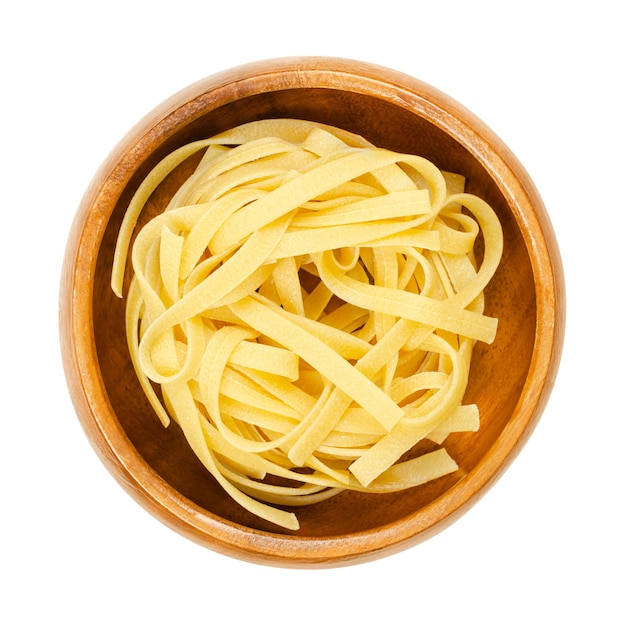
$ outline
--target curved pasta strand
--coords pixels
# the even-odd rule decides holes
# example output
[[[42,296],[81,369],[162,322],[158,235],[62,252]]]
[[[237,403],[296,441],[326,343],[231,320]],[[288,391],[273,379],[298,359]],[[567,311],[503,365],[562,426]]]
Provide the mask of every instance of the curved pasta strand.
[[[178,149],[160,162],[148,175],[142,182],[133,197],[125,213],[119,232],[114,255],[112,270],[112,289],[120,298],[122,294],[122,286],[127,254],[134,227],[146,201],[163,180],[179,165],[191,156],[209,145],[210,140],[202,140],[185,145]]]
[[[187,294],[185,298],[179,300],[159,316],[148,329],[140,342],[138,356],[140,365],[152,380],[159,383],[174,382],[180,379],[180,374],[162,375],[152,365],[150,354],[153,343],[157,341],[165,334],[171,335],[174,327],[188,320],[213,305],[235,288],[237,284],[248,278],[258,267],[275,246],[282,233],[286,229],[290,216],[288,215],[253,234],[247,242],[229,259]]]
[[[283,527],[294,530],[300,528],[297,518],[293,513],[272,507],[252,498],[238,489],[219,471],[214,456],[206,442],[197,409],[187,385],[173,383],[164,386],[170,402],[179,418],[179,423],[189,444],[198,458],[226,492],[237,502],[245,508],[258,515]]]
[[[322,252],[317,265],[323,280],[339,298],[365,309],[384,312],[393,311],[407,318],[434,328],[439,327],[475,339],[490,343],[494,340],[497,324],[497,320],[473,312],[446,302],[423,297],[419,294],[398,291],[379,286],[361,283],[338,271],[330,253]]]
[[[403,415],[403,411],[394,402],[366,377],[361,374],[334,351],[298,326],[276,316],[270,309],[251,296],[229,306],[236,315],[251,327],[297,353],[303,359],[318,370],[329,380],[367,410],[384,425],[391,426]]]

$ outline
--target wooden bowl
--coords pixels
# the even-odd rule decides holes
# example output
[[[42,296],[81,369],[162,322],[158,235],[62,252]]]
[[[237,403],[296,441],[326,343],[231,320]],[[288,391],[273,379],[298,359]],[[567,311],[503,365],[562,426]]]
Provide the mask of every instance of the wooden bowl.
[[[416,79],[386,68],[343,59],[307,57],[256,62],[220,73],[188,87],[156,108],[118,144],[92,181],[77,212],[67,246],[61,289],[60,329],[66,377],[78,417],[101,460],[126,491],[157,518],[181,534],[215,551],[253,562],[292,567],[327,567],[369,560],[407,548],[442,530],[471,507],[506,469],[530,436],[545,406],[557,372],[564,332],[564,286],[559,251],[545,208],[529,176],[504,144],[476,117],[447,96]],[[247,121],[274,117],[302,118],[338,126],[360,134],[378,146],[425,156],[441,168],[465,174],[469,190],[493,204],[504,228],[504,255],[499,269],[486,293],[487,314],[499,318],[498,336],[492,345],[477,344],[465,401],[479,404],[482,424],[479,433],[452,435],[445,446],[461,468],[457,473],[416,488],[386,496],[345,492],[323,503],[299,509],[300,531],[284,531],[249,514],[230,499],[198,462],[175,424],[163,429],[141,391],[129,359],[124,335],[124,303],[110,289],[112,258],[117,233],[129,199],[143,177],[161,158],[182,144],[204,138]],[[180,180],[162,188],[154,202],[166,202]]]

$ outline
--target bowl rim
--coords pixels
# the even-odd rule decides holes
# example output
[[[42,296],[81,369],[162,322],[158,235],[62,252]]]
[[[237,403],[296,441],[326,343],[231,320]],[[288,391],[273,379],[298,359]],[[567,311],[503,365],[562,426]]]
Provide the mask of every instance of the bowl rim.
[[[140,120],[117,144],[95,174],[77,210],[68,239],[63,264],[60,293],[59,326],[63,364],[68,387],[80,423],[103,464],[128,493],[158,519],[189,539],[223,554],[253,562],[286,567],[327,567],[368,561],[412,546],[443,530],[476,503],[498,479],[526,444],[544,409],[556,378],[563,345],[565,320],[565,291],[562,263],[556,238],[542,199],[525,169],[505,144],[484,122],[454,99],[421,80],[389,68],[352,59],[313,56],[275,58],[244,64],[206,77],[172,95]],[[181,127],[213,109],[241,97],[284,88],[307,88],[312,86],[341,89],[377,97],[383,94],[397,105],[426,118],[468,149],[497,184],[514,214],[528,250],[536,285],[537,333],[527,378],[513,415],[498,438],[473,470],[436,500],[399,521],[373,529],[324,539],[264,532],[242,526],[205,511],[167,485],[137,452],[116,418],[99,371],[93,328],[93,285],[99,246],[110,217],[108,195],[128,183],[138,165],[163,141]]]

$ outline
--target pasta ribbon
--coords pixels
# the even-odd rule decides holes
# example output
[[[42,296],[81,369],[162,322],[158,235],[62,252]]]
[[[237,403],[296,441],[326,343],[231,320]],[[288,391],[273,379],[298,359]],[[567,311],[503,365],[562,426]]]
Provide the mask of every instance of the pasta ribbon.
[[[485,315],[484,290],[499,266],[503,245],[502,229],[494,211],[484,200],[466,192],[463,175],[443,171],[422,157],[379,148],[352,132],[304,120],[272,119],[247,123],[215,136],[183,146],[166,157],[148,174],[131,200],[119,233],[111,276],[112,290],[121,298],[125,272],[130,273],[125,322],[130,357],[142,389],[165,428],[174,420],[209,473],[239,505],[261,518],[292,532],[300,527],[290,508],[318,503],[345,490],[384,494],[413,487],[459,470],[443,446],[450,433],[477,431],[480,425],[479,406],[463,404],[475,341],[494,342],[498,320]],[[175,192],[165,210],[135,233],[140,212],[167,175],[195,153],[201,156],[194,173]],[[480,236],[481,254],[473,252]]]

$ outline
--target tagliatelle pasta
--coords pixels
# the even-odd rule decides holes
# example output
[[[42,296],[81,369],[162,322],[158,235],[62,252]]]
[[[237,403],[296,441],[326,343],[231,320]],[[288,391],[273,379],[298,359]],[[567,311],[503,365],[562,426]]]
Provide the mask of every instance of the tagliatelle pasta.
[[[236,502],[257,516],[292,531],[300,527],[291,507],[315,504],[347,489],[380,494],[413,487],[459,470],[444,446],[448,434],[479,429],[479,407],[463,403],[475,341],[493,342],[498,321],[485,315],[483,291],[499,265],[503,243],[501,226],[490,205],[465,191],[462,174],[444,172],[422,157],[382,149],[347,131],[303,120],[279,119],[252,122],[178,149],[161,161],[140,185],[125,214],[114,257],[111,288],[121,298],[128,258],[132,275],[126,299],[126,331],[131,358],[141,386],[164,427],[174,420],[205,467]],[[134,235],[139,215],[152,194],[174,169],[195,154],[202,154],[194,173],[180,186],[165,209]],[[426,453],[411,456],[417,443],[429,441]],[[479,260],[473,250],[480,234],[483,244]]]

